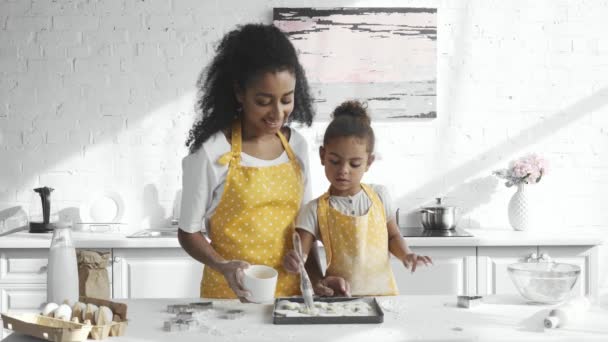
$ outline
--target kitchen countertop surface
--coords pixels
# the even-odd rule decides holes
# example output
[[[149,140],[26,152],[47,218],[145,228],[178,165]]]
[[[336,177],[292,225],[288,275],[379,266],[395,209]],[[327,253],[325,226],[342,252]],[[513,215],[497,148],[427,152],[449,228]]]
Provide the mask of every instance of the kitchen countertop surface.
[[[463,228],[475,236],[469,237],[407,237],[406,241],[411,246],[447,247],[452,246],[496,246],[565,245],[598,245],[608,240],[608,229],[593,228],[568,231],[541,231],[521,232],[510,229],[471,229]],[[131,233],[105,233],[73,232],[73,238],[77,248],[175,248],[180,247],[176,237],[132,238],[125,238]],[[50,246],[51,233],[39,234],[32,234],[25,232],[18,232],[0,237],[0,248],[46,248]]]
[[[216,341],[342,341],[347,342],[370,341],[563,341],[608,341],[608,305],[595,304],[582,320],[558,329],[544,329],[543,320],[554,305],[527,305],[519,295],[485,297],[479,306],[469,309],[457,308],[455,296],[403,296],[378,298],[385,315],[383,324],[277,325],[272,324],[272,305],[242,304],[236,301],[215,301],[213,310],[208,311],[200,327],[193,332],[163,332],[163,322],[173,316],[166,312],[167,305],[188,303],[202,299],[183,299],[127,300],[129,324],[125,336],[108,338],[108,342],[175,341],[185,342]],[[21,334],[11,334],[2,341],[9,342],[21,342],[40,341]],[[225,312],[231,309],[243,309],[246,315],[235,319],[226,319]]]

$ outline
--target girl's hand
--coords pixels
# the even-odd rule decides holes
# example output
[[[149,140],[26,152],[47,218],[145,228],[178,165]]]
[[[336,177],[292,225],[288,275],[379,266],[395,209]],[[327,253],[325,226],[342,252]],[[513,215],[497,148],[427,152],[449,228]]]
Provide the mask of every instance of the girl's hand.
[[[246,298],[250,296],[251,294],[248,289],[244,287],[243,282],[243,277],[244,275],[243,270],[249,267],[249,264],[246,262],[238,260],[232,260],[230,261],[225,261],[218,265],[218,269],[222,274],[226,280],[229,286],[240,300],[242,302],[249,302]]]
[[[283,259],[283,266],[286,271],[290,273],[300,273],[300,259],[294,249],[287,252],[287,253]]]
[[[412,273],[416,271],[417,265],[422,264],[426,266],[431,265],[433,264],[431,258],[427,256],[422,256],[415,253],[409,253],[401,260],[406,268],[411,270]]]
[[[350,297],[350,285],[344,278],[335,276],[327,276],[315,284],[314,289],[315,294],[322,296],[343,296]]]

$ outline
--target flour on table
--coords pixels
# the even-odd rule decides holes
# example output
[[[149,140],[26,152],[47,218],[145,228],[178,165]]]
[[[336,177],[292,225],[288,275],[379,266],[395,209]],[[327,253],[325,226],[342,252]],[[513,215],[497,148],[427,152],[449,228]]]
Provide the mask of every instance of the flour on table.
[[[293,302],[286,300],[280,300],[276,306],[275,313],[289,317],[306,316],[367,316],[374,315],[375,311],[369,304],[361,300],[356,300],[341,302],[334,302],[330,303],[324,302],[315,302],[312,310],[309,310],[304,303]]]

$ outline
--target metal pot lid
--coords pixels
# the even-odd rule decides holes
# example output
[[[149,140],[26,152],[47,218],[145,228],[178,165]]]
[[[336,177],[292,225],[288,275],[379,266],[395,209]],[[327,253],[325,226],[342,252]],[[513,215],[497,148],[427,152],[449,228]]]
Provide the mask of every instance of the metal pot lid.
[[[421,209],[452,209],[457,207],[452,206],[448,206],[442,205],[442,198],[439,197],[434,200],[436,200],[436,204],[433,206],[422,207]]]

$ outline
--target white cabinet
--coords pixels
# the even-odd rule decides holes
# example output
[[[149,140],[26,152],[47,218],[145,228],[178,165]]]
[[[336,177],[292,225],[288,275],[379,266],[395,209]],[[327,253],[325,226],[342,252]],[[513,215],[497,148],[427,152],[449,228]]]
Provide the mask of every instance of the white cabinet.
[[[430,256],[434,264],[427,267],[419,265],[414,273],[407,269],[401,261],[392,256],[390,261],[398,288],[401,295],[451,294],[457,295],[462,294],[473,294],[476,290],[476,249],[473,245],[465,247],[413,247],[412,249],[416,254]],[[322,272],[326,271],[326,263],[324,247],[320,244],[318,250]]]
[[[48,256],[48,249],[44,248],[29,248],[27,249],[0,249],[0,311],[27,312],[38,311],[42,305],[46,302],[46,283]],[[108,267],[109,276],[111,282],[112,267],[110,263]],[[102,250],[108,253],[109,250]]]
[[[527,258],[537,254],[538,250],[537,246],[518,246],[516,247],[478,247],[477,264],[478,262],[477,285],[477,291],[479,295],[500,294],[517,294],[518,292],[511,280],[506,267],[511,263],[524,262]]]
[[[453,246],[411,247],[416,253],[430,256],[435,264],[429,267],[420,267],[413,274],[393,257],[391,262],[400,293],[405,295],[444,294],[456,295],[465,294],[517,294],[516,290],[507,272],[507,266],[511,263],[524,261],[533,254],[540,255],[547,254],[552,260],[576,264],[582,268],[576,291],[593,297],[598,296],[599,254],[597,246],[534,246]],[[113,298],[194,298],[199,296],[203,265],[193,259],[178,247],[162,248],[112,248],[112,264],[108,267]],[[46,299],[46,269],[48,248],[8,249],[0,249],[0,311],[38,311]],[[322,246],[319,250],[322,266],[325,260]]]
[[[476,247],[413,247],[412,250],[419,255],[427,255],[433,260],[433,264],[427,267],[419,265],[414,273],[404,267],[401,261],[393,257],[391,259],[391,263],[400,294],[407,295],[450,294],[457,295],[470,294],[474,294],[476,290]]]
[[[48,249],[0,249],[0,311],[5,312],[10,310],[15,312],[38,311],[46,299],[46,273]]]
[[[574,264],[581,267],[581,273],[575,287],[575,293],[586,295],[596,298],[598,294],[599,283],[598,278],[599,269],[598,250],[596,246],[549,246],[485,247],[477,247],[478,253],[477,260],[478,272],[477,277],[478,293],[482,295],[497,294],[512,294],[518,292],[508,274],[507,267],[511,263],[527,261],[531,257],[539,257],[549,260]]]
[[[42,306],[46,301],[46,284],[15,284],[11,285],[5,285],[0,288],[0,302],[1,304],[0,311],[5,312],[9,311],[14,312],[35,312],[40,310]]]
[[[200,284],[202,277],[203,265],[192,258],[180,248],[141,248],[137,249],[113,249],[113,298],[189,298],[200,297]]]

